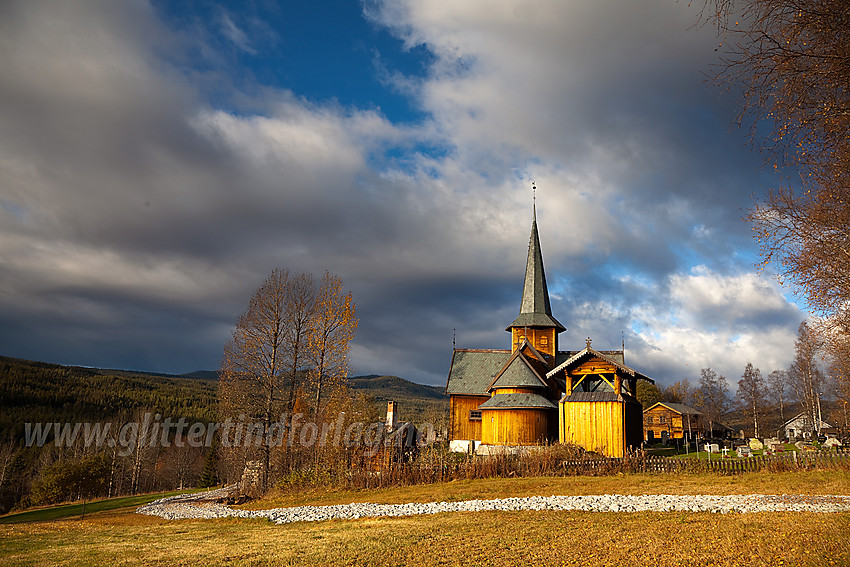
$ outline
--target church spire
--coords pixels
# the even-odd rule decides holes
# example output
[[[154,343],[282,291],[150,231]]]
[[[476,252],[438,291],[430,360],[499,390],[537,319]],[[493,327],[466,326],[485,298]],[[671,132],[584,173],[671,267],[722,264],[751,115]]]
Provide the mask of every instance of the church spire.
[[[535,193],[533,207],[533,215],[523,290],[519,315],[516,319],[506,330],[521,327],[554,327],[559,334],[566,329],[552,316],[548,291],[543,264],[542,253],[539,238],[536,215],[536,187],[533,183],[533,189]]]

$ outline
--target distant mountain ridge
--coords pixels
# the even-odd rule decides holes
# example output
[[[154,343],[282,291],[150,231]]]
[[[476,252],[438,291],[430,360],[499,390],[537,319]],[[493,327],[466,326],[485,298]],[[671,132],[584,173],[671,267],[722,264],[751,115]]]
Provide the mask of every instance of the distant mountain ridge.
[[[349,378],[349,385],[352,389],[373,392],[379,392],[382,399],[391,400],[395,396],[408,397],[412,396],[430,400],[448,400],[444,387],[419,384],[396,376],[370,374],[372,375],[354,376]],[[375,397],[379,395],[374,393]]]
[[[349,384],[350,388],[372,400],[377,406],[378,412],[386,412],[386,402],[391,401],[396,402],[399,421],[410,421],[417,424],[429,421],[440,421],[440,417],[448,414],[448,397],[442,387],[418,384],[396,376],[374,375],[356,376],[349,378]]]

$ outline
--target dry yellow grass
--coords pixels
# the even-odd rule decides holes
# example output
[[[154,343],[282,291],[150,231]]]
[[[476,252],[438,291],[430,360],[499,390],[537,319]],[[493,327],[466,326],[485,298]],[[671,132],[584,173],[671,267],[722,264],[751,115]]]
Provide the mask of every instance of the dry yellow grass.
[[[111,511],[90,516],[84,519],[0,526],[0,564],[7,565],[320,565],[634,565],[646,566],[693,565],[757,567],[771,565],[850,565],[850,514],[768,513],[746,515],[695,513],[492,512],[294,524],[278,526],[262,520],[168,521],[134,514],[130,511]],[[391,502],[407,497],[421,501],[530,494],[649,493],[850,493],[850,480],[846,474],[817,472],[754,477],[702,477],[631,475],[622,477],[584,478],[499,479],[356,493],[360,500]],[[325,495],[330,501],[352,501],[352,493]],[[267,508],[284,501],[279,499],[265,503]],[[322,498],[313,498],[309,503],[325,503]]]
[[[369,490],[275,489],[266,498],[244,505],[245,509],[263,509],[311,504],[316,505],[343,504],[353,502],[371,502],[391,504],[409,502],[451,501],[539,495],[637,494],[850,494],[850,471],[803,471],[782,473],[757,472],[729,476],[698,474],[633,474],[591,477],[584,476],[556,477],[503,478],[464,480],[431,485],[421,485]]]

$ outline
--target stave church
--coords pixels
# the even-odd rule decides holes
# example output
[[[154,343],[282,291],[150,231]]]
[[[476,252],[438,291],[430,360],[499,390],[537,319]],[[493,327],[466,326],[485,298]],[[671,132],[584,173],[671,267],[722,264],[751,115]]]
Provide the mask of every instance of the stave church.
[[[450,400],[450,448],[455,451],[489,453],[497,447],[550,444],[556,442],[575,444],[609,457],[622,457],[630,448],[639,446],[643,440],[643,421],[642,408],[636,397],[637,381],[651,379],[625,364],[624,350],[596,350],[588,337],[585,347],[579,350],[560,350],[558,336],[567,329],[552,315],[538,231],[535,205],[533,209],[531,229],[519,314],[505,329],[510,335],[510,349],[454,349],[446,387]]]

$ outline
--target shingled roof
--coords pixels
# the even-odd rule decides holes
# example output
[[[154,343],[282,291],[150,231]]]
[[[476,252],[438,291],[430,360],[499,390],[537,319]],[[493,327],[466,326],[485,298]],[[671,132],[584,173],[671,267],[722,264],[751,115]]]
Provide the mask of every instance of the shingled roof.
[[[504,349],[455,349],[452,360],[445,392],[450,395],[455,394],[478,395],[484,396],[489,395],[494,380],[512,356],[512,352]],[[553,385],[561,391],[565,388],[564,380],[559,375],[546,379],[544,376],[544,381],[553,381]],[[572,352],[558,352],[555,358],[554,364],[559,364],[571,356]]]
[[[650,410],[654,408],[659,405],[667,408],[677,413],[684,415],[703,415],[699,411],[691,407],[684,404],[679,403],[665,402],[657,402],[650,407],[645,410],[645,412]]]
[[[556,404],[542,396],[538,394],[526,393],[512,393],[510,394],[496,394],[479,406],[479,409],[500,409],[531,408],[557,409]]]
[[[578,364],[582,359],[593,356],[611,364],[616,367],[618,371],[632,377],[645,380],[654,384],[654,380],[643,374],[625,365],[622,361],[622,355],[616,356],[608,352],[598,351],[590,347],[588,338],[588,346],[584,349],[574,354],[570,358],[556,366],[547,373],[547,377],[552,377],[563,370],[567,370],[572,366]]]
[[[541,388],[547,388],[545,381],[532,366],[529,360],[517,351],[517,356],[513,356],[507,367],[502,370],[490,385],[489,390],[504,388],[522,387]]]
[[[446,394],[489,395],[489,388],[492,381],[510,357],[512,353],[507,350],[463,349],[455,349],[446,386]]]
[[[618,394],[612,391],[600,391],[586,392],[577,390],[568,395],[564,395],[560,400],[561,403],[580,402],[601,402],[624,401],[628,403],[640,403],[636,398],[625,392]]]
[[[506,330],[516,327],[555,327],[558,334],[566,329],[552,316],[548,291],[545,275],[536,219],[536,209],[534,209],[523,291],[519,316],[514,321]]]

